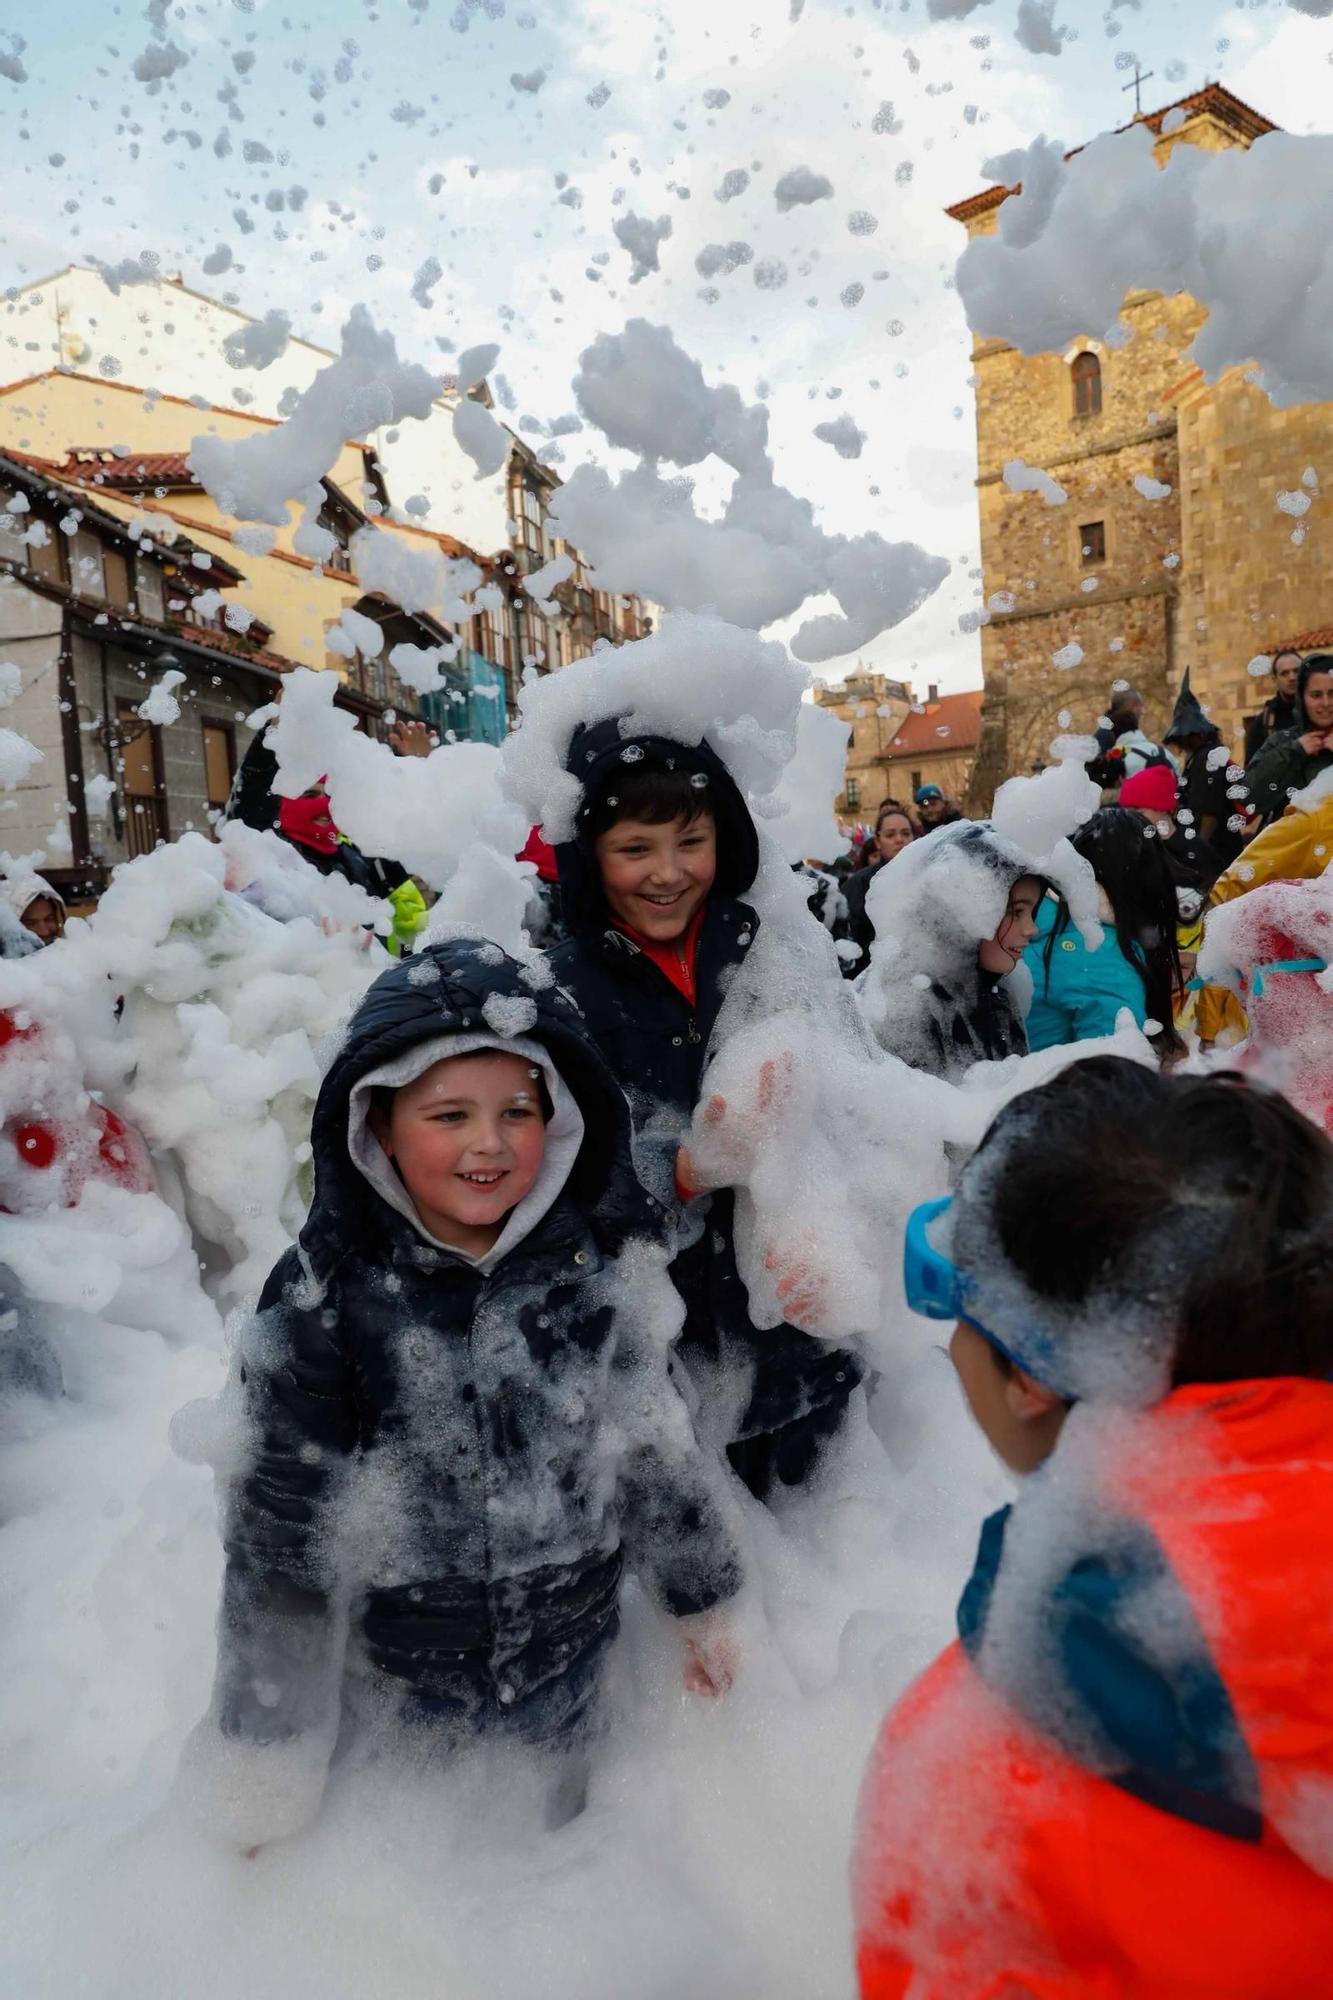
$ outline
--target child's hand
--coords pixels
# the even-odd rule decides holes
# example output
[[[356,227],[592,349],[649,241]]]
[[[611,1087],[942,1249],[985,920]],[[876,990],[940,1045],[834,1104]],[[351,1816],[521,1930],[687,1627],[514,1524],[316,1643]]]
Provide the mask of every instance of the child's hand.
[[[738,1184],[745,1179],[759,1143],[766,1137],[791,1094],[794,1075],[794,1058],[790,1050],[761,1062],[750,1107],[738,1107],[719,1094],[711,1095],[695,1117],[703,1120],[710,1166],[704,1171],[687,1146],[679,1149],[675,1175],[678,1190],[685,1199],[708,1189]]]
[[[730,1624],[711,1613],[705,1613],[680,1622],[683,1659],[683,1685],[688,1693],[712,1700],[730,1691],[739,1668],[739,1647]]]
[[[775,1287],[776,1301],[785,1320],[807,1332],[815,1332],[823,1315],[825,1284],[824,1275],[812,1261],[800,1255],[790,1256],[771,1246],[765,1256],[766,1270],[783,1272]]]

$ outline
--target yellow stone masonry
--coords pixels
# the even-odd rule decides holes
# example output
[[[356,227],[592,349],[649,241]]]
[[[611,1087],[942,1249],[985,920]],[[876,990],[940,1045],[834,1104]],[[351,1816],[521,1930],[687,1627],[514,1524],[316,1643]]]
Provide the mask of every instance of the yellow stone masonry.
[[[1145,695],[1148,732],[1164,729],[1183,670],[1234,748],[1240,747],[1243,720],[1266,698],[1270,684],[1247,673],[1248,662],[1302,631],[1333,623],[1333,523],[1323,528],[1320,483],[1333,487],[1333,405],[1275,410],[1244,368],[1206,384],[1187,352],[1206,314],[1189,295],[1129,294],[1112,345],[1103,330],[1072,341],[1063,352],[1025,356],[1001,341],[974,343],[983,584],[989,619],[981,634],[985,695],[982,735],[969,794],[970,810],[986,810],[997,783],[1040,762],[1062,730],[1090,731],[1104,713],[1114,681],[1129,681]],[[1184,101],[1185,122],[1168,138],[1159,134],[1164,112],[1151,116],[1159,163],[1177,142],[1218,150],[1251,143],[1268,124],[1218,85]],[[1003,470],[1016,458],[1049,474],[1068,494],[1060,506],[1006,484]],[[951,210],[973,236],[995,230],[1002,193]],[[1076,364],[1082,354],[1095,357],[1098,394],[1080,404]],[[1312,505],[1299,517],[1282,510],[1278,494],[1308,492]]]

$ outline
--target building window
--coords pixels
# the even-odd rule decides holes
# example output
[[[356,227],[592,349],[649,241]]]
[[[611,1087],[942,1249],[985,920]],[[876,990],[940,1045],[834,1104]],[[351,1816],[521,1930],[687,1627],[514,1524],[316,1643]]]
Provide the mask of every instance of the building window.
[[[1080,418],[1100,414],[1102,409],[1102,392],[1101,365],[1096,355],[1088,350],[1075,357],[1072,366],[1074,397],[1074,414]]]
[[[118,699],[116,713],[120,774],[125,806],[125,842],[130,859],[152,852],[157,845],[170,839],[163,784],[159,732],[138,717],[135,703]]]
[[[1080,549],[1082,566],[1087,567],[1103,564],[1106,560],[1105,523],[1097,521],[1081,525],[1079,529]]]
[[[108,548],[103,551],[103,563],[106,597],[109,603],[120,610],[128,609],[132,598],[130,565],[126,556],[119,551]]]
[[[911,792],[914,800],[917,791],[921,788],[922,782],[922,773],[920,769],[914,769],[911,774]]]
[[[229,725],[203,720],[202,729],[206,795],[209,807],[219,809],[225,806],[229,798],[235,771],[235,747],[233,731]]]

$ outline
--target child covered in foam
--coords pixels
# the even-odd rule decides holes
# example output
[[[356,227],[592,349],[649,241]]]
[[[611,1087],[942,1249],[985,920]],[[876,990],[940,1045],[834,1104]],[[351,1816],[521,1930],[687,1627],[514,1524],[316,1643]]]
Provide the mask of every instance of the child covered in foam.
[[[455,942],[384,974],[365,996],[322,1087],[313,1125],[316,1195],[299,1243],[274,1269],[244,1339],[239,1369],[247,1438],[225,1496],[226,1565],[213,1710],[190,1744],[185,1777],[216,1830],[245,1848],[296,1830],[316,1810],[340,1727],[445,1745],[486,1733],[570,1757],[596,1730],[625,1568],[632,1565],[659,1606],[681,1624],[686,1683],[695,1693],[721,1692],[732,1674],[730,1639],[714,1610],[740,1586],[738,1555],[666,1359],[678,1317],[660,1246],[662,1214],[634,1179],[627,1106],[569,1004],[552,989],[530,993],[521,968],[492,945]]]

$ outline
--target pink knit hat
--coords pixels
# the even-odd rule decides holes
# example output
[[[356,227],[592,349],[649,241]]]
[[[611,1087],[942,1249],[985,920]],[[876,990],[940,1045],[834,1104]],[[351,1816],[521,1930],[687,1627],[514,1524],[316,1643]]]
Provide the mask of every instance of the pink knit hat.
[[[1174,814],[1178,805],[1178,789],[1176,775],[1167,764],[1154,764],[1146,766],[1125,779],[1120,788],[1117,801],[1121,806],[1142,808]]]

